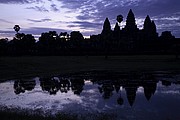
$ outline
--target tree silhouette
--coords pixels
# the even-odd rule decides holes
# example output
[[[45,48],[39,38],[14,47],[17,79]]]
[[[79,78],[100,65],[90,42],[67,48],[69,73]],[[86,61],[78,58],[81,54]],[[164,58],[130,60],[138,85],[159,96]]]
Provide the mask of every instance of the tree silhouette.
[[[19,25],[15,25],[13,29],[18,33],[20,29],[20,26]]]
[[[70,34],[71,37],[70,40],[75,41],[80,41],[84,39],[82,34],[78,31],[72,31]]]
[[[83,35],[78,31],[72,31],[70,34],[70,38],[69,45],[71,49],[71,52],[74,54],[81,54],[82,52],[82,43],[84,39]]]
[[[118,15],[116,19],[120,24],[123,20],[123,16],[122,15]]]
[[[16,80],[14,83],[14,90],[15,94],[18,94],[23,93],[27,90],[28,91],[32,91],[35,87],[36,83],[34,79],[29,79],[31,80]]]
[[[119,24],[120,26],[120,24],[123,20],[123,16],[122,15],[118,15],[116,19]]]
[[[8,39],[6,38],[4,39],[0,39],[0,55],[6,55],[7,53],[6,52],[8,51],[6,51],[8,43]]]

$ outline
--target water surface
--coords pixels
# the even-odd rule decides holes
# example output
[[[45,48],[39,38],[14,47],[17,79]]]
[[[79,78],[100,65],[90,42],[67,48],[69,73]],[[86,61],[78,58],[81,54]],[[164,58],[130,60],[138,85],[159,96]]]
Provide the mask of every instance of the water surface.
[[[125,73],[105,71],[92,71],[88,72],[85,72],[70,74],[56,76],[44,77],[24,78],[8,81],[0,84],[0,106],[5,106],[9,108],[20,108],[34,110],[41,110],[44,112],[42,114],[50,113],[52,115],[62,111],[67,113],[80,115],[93,114],[99,114],[106,113],[113,116],[112,118],[115,119],[129,120],[134,119],[142,120],[145,119],[154,120],[159,119],[168,120],[166,119],[179,120],[180,118],[180,84],[180,76],[178,73],[162,72],[133,72]]]

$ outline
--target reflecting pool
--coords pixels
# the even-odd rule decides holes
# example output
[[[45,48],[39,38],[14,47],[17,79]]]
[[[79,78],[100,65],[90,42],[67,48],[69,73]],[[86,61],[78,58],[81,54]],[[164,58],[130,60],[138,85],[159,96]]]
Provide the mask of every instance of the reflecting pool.
[[[83,115],[92,114],[98,114],[107,113],[108,115],[112,115],[112,119],[133,120],[158,120],[180,120],[180,74],[176,73],[166,72],[161,71],[155,72],[132,72],[126,73],[122,72],[102,71],[91,71],[87,72],[74,73],[70,74],[65,74],[57,76],[46,76],[30,78],[24,78],[13,80],[8,81],[0,84],[0,106],[5,106],[9,108],[20,108],[32,110],[42,110],[44,114],[49,113],[53,115],[59,112],[64,112],[72,114]]]

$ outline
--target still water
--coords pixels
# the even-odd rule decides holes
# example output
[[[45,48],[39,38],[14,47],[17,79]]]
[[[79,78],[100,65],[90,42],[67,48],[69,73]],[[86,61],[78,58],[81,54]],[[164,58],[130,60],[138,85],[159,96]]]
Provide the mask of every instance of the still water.
[[[70,74],[66,74],[57,76],[26,78],[17,79],[8,81],[0,84],[0,106],[5,106],[9,108],[20,108],[32,110],[42,110],[44,115],[45,114],[49,113],[53,115],[57,113],[62,111],[67,113],[80,115],[95,114],[100,114],[104,113],[112,116],[111,119],[134,120],[141,120],[145,119],[154,120],[180,120],[180,75],[177,73],[173,73],[160,71],[156,72],[133,72],[125,73],[121,72],[103,71],[88,71],[90,72],[85,72]]]

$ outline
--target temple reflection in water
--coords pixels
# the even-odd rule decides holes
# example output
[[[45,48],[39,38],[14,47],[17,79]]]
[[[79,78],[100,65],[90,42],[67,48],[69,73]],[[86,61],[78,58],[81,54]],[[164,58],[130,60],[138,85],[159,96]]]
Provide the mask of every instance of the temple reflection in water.
[[[47,92],[51,95],[56,95],[57,93],[58,92],[63,93],[67,93],[71,91],[76,95],[80,96],[86,84],[86,81],[90,81],[93,85],[98,85],[97,89],[104,99],[108,99],[114,94],[112,93],[116,93],[119,95],[116,102],[120,105],[123,105],[124,101],[124,97],[120,94],[123,88],[126,92],[127,99],[131,107],[134,103],[136,98],[136,94],[139,87],[143,88],[145,97],[149,101],[151,98],[155,93],[157,86],[157,84],[160,80],[163,86],[170,86],[173,81],[170,82],[168,79],[172,78],[171,77],[170,75],[163,75],[163,76],[157,73],[136,73],[138,72],[123,73],[104,71],[92,71],[90,72],[78,73],[74,74],[64,75],[53,77],[39,77],[38,81],[39,80],[42,91],[46,91]],[[21,80],[16,80],[14,83],[14,90],[15,94],[25,93],[26,91],[30,91],[34,89],[37,81],[34,79],[23,79]],[[177,82],[175,82],[175,84],[180,84]]]

